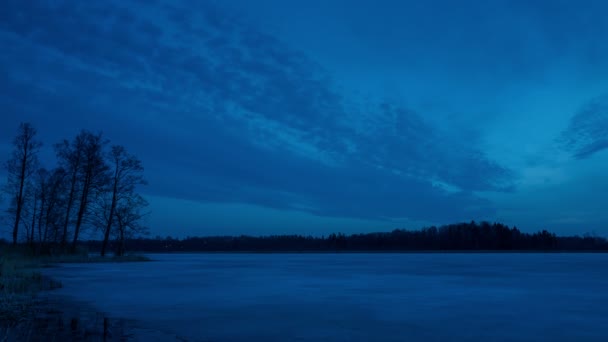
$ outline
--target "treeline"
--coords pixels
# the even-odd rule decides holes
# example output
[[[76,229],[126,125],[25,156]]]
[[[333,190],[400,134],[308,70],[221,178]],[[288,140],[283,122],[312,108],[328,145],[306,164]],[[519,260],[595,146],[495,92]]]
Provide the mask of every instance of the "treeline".
[[[516,227],[511,228],[499,223],[490,224],[486,222],[478,223],[473,222],[448,225],[440,227],[431,227],[413,231],[405,230],[395,230],[391,232],[345,235],[335,233],[325,237],[318,237],[294,235],[280,235],[259,237],[247,236],[192,237],[181,239],[155,237],[154,239],[149,238],[129,239],[127,242],[130,249],[142,252],[315,252],[348,251],[356,252],[375,251],[608,251],[608,241],[603,238],[588,236],[584,237],[576,236],[563,237],[544,231],[532,234],[520,232]],[[101,241],[88,241],[89,248],[97,250],[101,247]]]
[[[54,253],[75,252],[84,229],[92,229],[101,236],[100,254],[106,255],[111,238],[115,240],[115,254],[124,255],[126,240],[145,230],[141,223],[147,203],[136,191],[138,186],[145,184],[142,163],[122,146],[112,145],[99,133],[94,133],[84,130],[70,140],[63,140],[53,145],[57,164],[50,168],[42,167],[38,156],[43,144],[37,139],[37,130],[29,123],[21,123],[13,142],[13,150],[6,165],[7,178],[3,191],[9,203],[8,215],[12,228],[12,243],[25,242],[38,253]]]

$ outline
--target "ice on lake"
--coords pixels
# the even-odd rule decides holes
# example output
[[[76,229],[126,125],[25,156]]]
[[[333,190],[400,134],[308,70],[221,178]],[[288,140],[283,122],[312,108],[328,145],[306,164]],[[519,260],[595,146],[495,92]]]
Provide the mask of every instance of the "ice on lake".
[[[608,254],[469,254],[465,253],[393,254],[159,254],[151,255],[155,262],[108,264],[69,264],[46,270],[48,274],[61,280],[65,286],[54,293],[89,303],[111,316],[133,319],[141,326],[171,333],[189,341],[576,341],[608,341]]]

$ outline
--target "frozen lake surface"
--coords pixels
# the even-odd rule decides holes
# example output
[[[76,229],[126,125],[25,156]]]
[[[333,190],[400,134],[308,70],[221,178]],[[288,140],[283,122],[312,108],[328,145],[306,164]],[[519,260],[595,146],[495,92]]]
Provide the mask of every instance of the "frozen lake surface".
[[[64,287],[55,293],[89,303],[112,316],[134,319],[138,325],[170,333],[190,341],[546,341],[608,341],[608,254],[431,254],[193,254],[151,255],[155,262],[116,264],[74,264],[46,270],[48,274],[62,280]]]

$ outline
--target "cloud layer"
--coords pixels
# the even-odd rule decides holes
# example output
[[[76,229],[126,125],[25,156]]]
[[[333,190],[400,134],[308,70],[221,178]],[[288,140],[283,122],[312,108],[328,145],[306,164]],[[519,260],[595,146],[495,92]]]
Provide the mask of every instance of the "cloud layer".
[[[580,109],[571,119],[567,128],[563,133],[560,140],[567,151],[571,152],[574,157],[578,159],[585,159],[590,157],[596,153],[608,148],[608,96],[602,96],[591,100]]]
[[[439,222],[495,217],[497,206],[484,193],[515,193],[522,171],[498,161],[509,159],[486,152],[483,125],[497,124],[502,108],[480,120],[477,105],[456,109],[464,117],[457,129],[427,114],[423,106],[408,105],[405,101],[357,98],[343,89],[331,66],[322,65],[297,44],[262,31],[227,6],[196,1],[77,2],[4,0],[0,5],[0,94],[2,143],[8,143],[19,120],[34,121],[47,143],[73,135],[81,128],[103,131],[113,142],[123,144],[142,158],[150,184],[148,195],[206,203],[240,203],[287,211],[298,211],[320,216],[379,220],[404,219]],[[469,3],[457,8],[441,2],[428,7],[410,6],[412,21],[399,26],[401,16],[385,16],[386,23],[367,22],[365,4],[354,2],[350,17],[351,36],[371,51],[378,49],[429,74],[429,81],[421,79],[421,90],[436,86],[444,99],[454,99],[465,94],[454,83],[479,83],[476,102],[495,104],[486,89],[514,83],[508,77],[545,82],[549,67],[574,59],[587,61],[577,76],[608,68],[601,58],[608,50],[596,31],[608,30],[590,3],[587,10],[576,10],[566,3],[549,6],[534,2],[500,2],[495,7]],[[606,97],[594,99],[574,115],[559,139],[561,146],[575,157],[582,160],[608,147]],[[520,30],[498,29],[518,17]],[[430,40],[442,48],[425,51]],[[344,47],[355,54],[356,43]],[[475,39],[465,36],[477,31]],[[514,120],[528,115],[520,112]],[[570,22],[568,31],[560,27]],[[409,44],[400,47],[401,38]],[[490,85],[491,77],[500,78]],[[558,57],[545,61],[547,55]]]

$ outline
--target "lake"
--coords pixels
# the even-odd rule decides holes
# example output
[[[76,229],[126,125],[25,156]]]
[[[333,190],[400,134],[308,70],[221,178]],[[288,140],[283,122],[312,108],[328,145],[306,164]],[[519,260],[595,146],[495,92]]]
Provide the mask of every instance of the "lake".
[[[189,341],[540,341],[608,341],[608,254],[579,254],[505,253],[345,254],[152,254],[153,262],[110,264],[67,264],[44,272],[63,282],[64,287],[53,293],[87,303],[111,316],[133,319],[139,326],[169,333]]]

